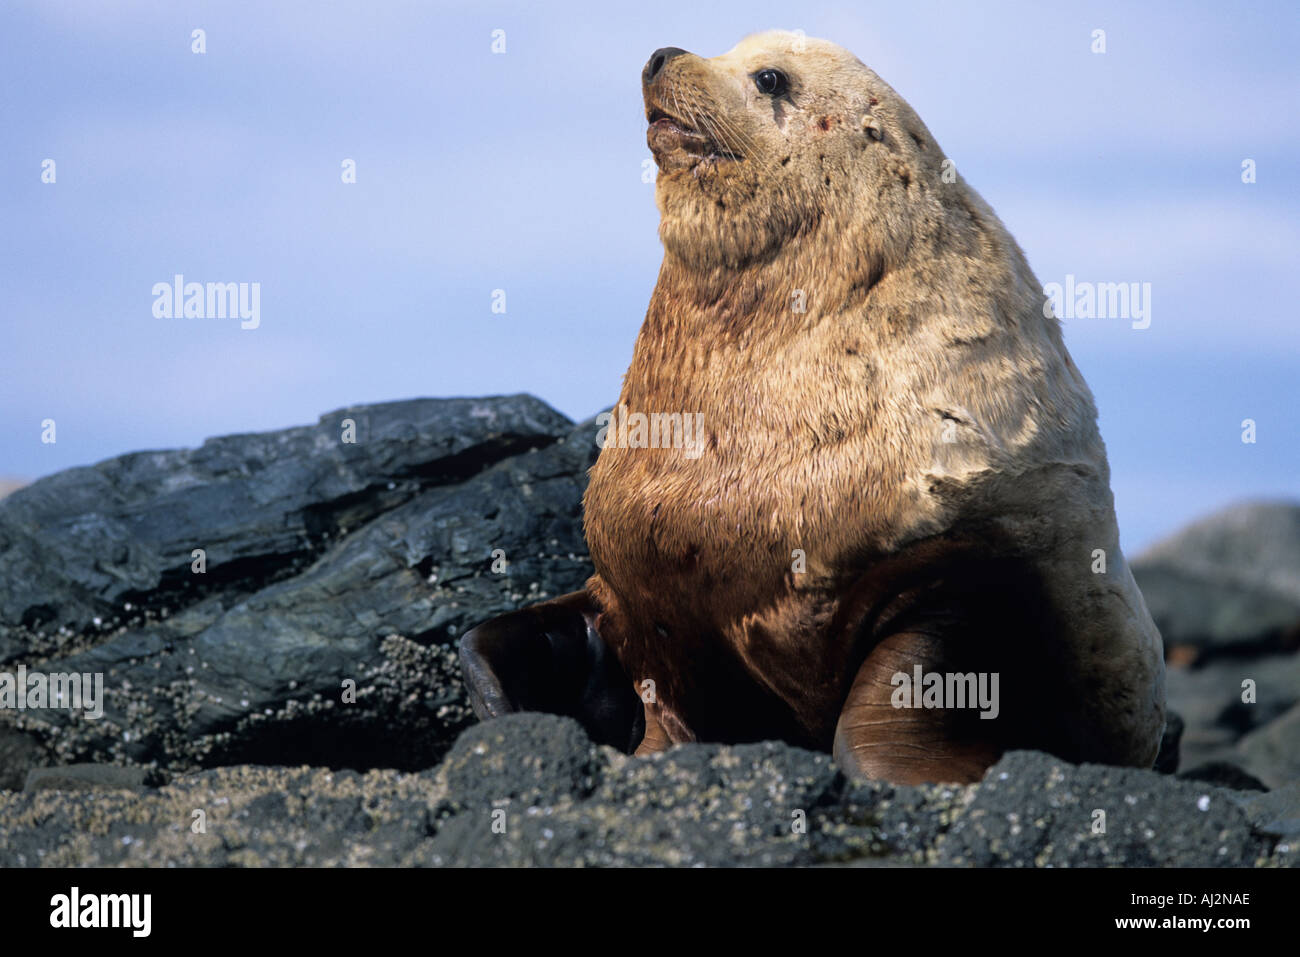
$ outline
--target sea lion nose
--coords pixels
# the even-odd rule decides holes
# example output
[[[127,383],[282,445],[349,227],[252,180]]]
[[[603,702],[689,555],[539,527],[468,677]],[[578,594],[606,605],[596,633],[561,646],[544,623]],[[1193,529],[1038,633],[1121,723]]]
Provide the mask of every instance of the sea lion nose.
[[[668,61],[678,56],[686,54],[688,51],[675,47],[666,47],[656,50],[651,56],[643,70],[642,77],[643,86],[650,84],[660,72]]]

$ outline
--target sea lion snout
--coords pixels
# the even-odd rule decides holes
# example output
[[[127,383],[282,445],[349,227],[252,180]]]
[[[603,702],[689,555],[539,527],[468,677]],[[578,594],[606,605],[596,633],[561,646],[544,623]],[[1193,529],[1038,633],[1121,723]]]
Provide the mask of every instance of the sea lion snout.
[[[664,47],[654,52],[642,71],[644,109],[648,125],[647,143],[660,170],[668,173],[700,169],[713,169],[742,158],[745,138],[735,118],[726,116],[731,107],[719,100],[720,74],[715,65],[680,48]]]
[[[648,60],[642,72],[642,84],[644,89],[656,78],[668,61],[678,56],[685,55],[688,51],[675,47],[663,47],[655,51]]]

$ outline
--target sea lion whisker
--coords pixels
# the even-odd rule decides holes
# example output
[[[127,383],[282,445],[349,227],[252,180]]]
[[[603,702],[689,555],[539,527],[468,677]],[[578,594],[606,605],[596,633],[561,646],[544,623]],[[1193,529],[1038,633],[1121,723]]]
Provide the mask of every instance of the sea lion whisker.
[[[720,128],[730,134],[737,146],[744,145],[748,146],[747,139],[738,126],[734,123],[722,111],[710,110],[709,115],[710,119]]]
[[[697,91],[689,91],[687,108],[691,114],[693,124],[705,127],[707,134],[717,145],[730,149],[730,144],[720,132],[716,113],[702,108]]]
[[[731,126],[719,111],[705,109],[697,96],[692,90],[687,108],[691,115],[691,124],[703,128],[705,133],[724,152],[734,159],[744,158],[746,151],[740,149],[736,141],[740,138],[738,130]]]
[[[761,150],[755,149],[752,138],[726,116],[725,112],[714,109],[705,109],[701,106],[699,113],[711,127],[713,138],[720,143],[733,158],[751,160],[764,169],[770,168],[772,164],[763,154]],[[696,107],[700,105],[696,100]]]

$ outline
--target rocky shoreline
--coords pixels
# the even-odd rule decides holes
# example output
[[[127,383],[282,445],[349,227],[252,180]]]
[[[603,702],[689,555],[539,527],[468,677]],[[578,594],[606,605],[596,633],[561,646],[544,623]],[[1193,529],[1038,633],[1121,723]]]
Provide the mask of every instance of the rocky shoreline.
[[[644,761],[595,745],[568,719],[530,714],[476,726],[460,683],[454,643],[467,627],[503,611],[577,588],[591,572],[581,534],[580,498],[594,453],[595,421],[575,424],[531,396],[396,402],[338,410],[312,426],[210,440],[198,449],[136,453],[44,478],[0,500],[0,669],[104,675],[103,718],[68,709],[0,710],[0,866],[445,864],[732,865],[1274,866],[1294,863],[1300,824],[1300,505],[1246,504],[1209,518],[1134,560],[1133,567],[1169,647],[1171,724],[1158,772],[1074,765],[1034,752],[1012,752],[971,787],[898,788],[847,782],[828,757],[775,743],[741,746],[693,745]]]

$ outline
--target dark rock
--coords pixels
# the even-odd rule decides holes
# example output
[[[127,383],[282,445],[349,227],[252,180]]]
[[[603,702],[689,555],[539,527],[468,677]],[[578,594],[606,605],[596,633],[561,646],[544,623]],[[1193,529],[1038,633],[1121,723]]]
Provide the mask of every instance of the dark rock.
[[[514,715],[475,727],[462,736],[437,777],[451,798],[444,810],[457,812],[441,826],[432,846],[432,863],[469,866],[776,865],[803,864],[889,853],[878,815],[866,806],[843,800],[846,782],[827,756],[773,743],[741,746],[691,745],[645,760],[591,745],[577,722],[556,716]]]
[[[1300,704],[1282,716],[1241,739],[1237,746],[1244,767],[1271,788],[1281,787],[1289,782],[1300,780]]]
[[[1009,754],[977,786],[917,788],[847,782],[827,756],[776,743],[737,746],[686,745],[645,760],[592,744],[574,720],[521,713],[477,726],[462,735],[439,770],[417,774],[234,766],[183,775],[157,789],[134,795],[123,791],[0,793],[0,866],[153,866],[670,865],[814,865],[884,866],[938,864],[1163,866],[1291,864],[1297,856],[1279,830],[1294,811],[1293,801],[1254,805],[1252,797],[1144,771],[1072,765],[1029,751]],[[1092,834],[1094,808],[1107,811],[1106,834]]]
[[[1300,678],[1300,659],[1292,656],[1268,656],[1256,659],[1220,659],[1201,669],[1170,668],[1167,675],[1168,705],[1180,709],[1188,723],[1181,742],[1182,766],[1187,767],[1224,763],[1243,765],[1245,760],[1235,746],[1244,734],[1275,719],[1296,703]],[[1244,702],[1242,684],[1248,679],[1256,684],[1254,701]]]
[[[1300,844],[1300,782],[1293,782],[1280,788],[1244,802],[1243,807],[1252,824],[1263,834],[1275,837],[1290,844]]]
[[[1293,503],[1247,503],[1226,509],[1196,523],[1143,552],[1132,563],[1133,572],[1167,647],[1192,646],[1203,656],[1219,653],[1257,653],[1264,650],[1294,650],[1300,637],[1300,506]]]
[[[67,792],[0,795],[0,866],[147,865],[273,866],[479,864],[785,864],[875,858],[918,859],[960,790],[936,791],[932,802],[914,788],[898,800],[889,786],[850,789],[826,756],[771,743],[741,747],[691,746],[645,761],[591,744],[577,722],[554,716],[525,714],[490,722],[466,732],[436,774],[330,772],[320,769],[230,767],[190,774],[127,802],[112,792],[86,796]],[[206,830],[194,832],[195,811],[200,812]]]
[[[581,587],[591,570],[581,531],[581,498],[595,453],[593,420],[575,426],[535,399],[424,400],[340,410],[313,427],[211,440],[195,451],[140,453],[43,479],[0,502],[0,668],[103,674],[106,712],[100,720],[53,708],[0,713],[0,866],[165,865],[896,865],[947,864],[1160,866],[1194,864],[1289,864],[1295,860],[1294,804],[1152,772],[1066,764],[1043,754],[1008,754],[978,786],[909,788],[847,781],[828,756],[775,743],[685,746],[645,760],[594,745],[576,722],[550,715],[519,715],[473,726],[454,645],[466,628],[503,612]],[[1167,773],[1194,757],[1232,760],[1212,781],[1241,789],[1295,774],[1300,657],[1243,659],[1242,654],[1287,644],[1284,609],[1298,569],[1279,538],[1256,563],[1219,524],[1200,554],[1235,559],[1229,613],[1205,616],[1203,667],[1171,671],[1171,712],[1158,766]],[[1213,570],[1155,550],[1155,572]],[[1170,592],[1175,616],[1205,610],[1186,592]],[[193,548],[207,550],[207,574],[190,573]],[[357,423],[357,443],[339,442],[345,417]],[[1095,809],[1106,810],[1107,832],[1091,833]],[[1256,702],[1241,702],[1241,682],[1257,684]],[[1261,589],[1272,596],[1247,616]]]
[[[1153,768],[1156,772],[1164,774],[1174,774],[1178,769],[1180,754],[1180,742],[1184,729],[1184,723],[1180,715],[1171,709],[1166,712],[1166,724],[1159,750]]]
[[[1236,764],[1225,761],[1210,761],[1188,770],[1178,775],[1179,779],[1204,783],[1239,791],[1268,791],[1268,786]]]
[[[1185,767],[1218,760],[1239,761],[1233,747],[1242,735],[1270,723],[1300,702],[1300,654],[1286,655],[1268,655],[1252,658],[1215,658],[1203,667],[1169,667],[1166,678],[1167,699],[1170,708],[1177,709],[1187,723],[1180,747]]]
[[[1170,778],[1151,771],[1095,765],[1073,766],[1039,752],[1011,752],[994,765],[971,793],[970,800],[937,845],[936,862],[947,865],[980,866],[1114,866],[1141,867],[1242,866],[1267,860],[1273,842],[1254,832],[1244,811],[1221,789]],[[1097,832],[1099,812],[1104,812],[1104,832]]]
[[[22,788],[28,771],[45,763],[47,759],[45,750],[34,736],[24,733],[4,724],[0,724],[0,790],[6,789],[15,790]]]
[[[567,798],[582,799],[594,790],[596,777],[602,773],[607,763],[595,753],[582,727],[572,719],[548,714],[518,714],[472,726],[460,736],[438,771],[439,779],[449,796],[447,814],[463,811],[482,812],[502,804],[552,804]]]
[[[31,793],[0,792],[0,866],[300,866],[411,865],[421,863],[419,850],[429,842],[431,813],[438,796],[428,776],[388,771],[356,772],[237,766],[184,775],[158,790],[137,794],[125,791],[39,791]]]
[[[50,768],[36,768],[28,773],[23,791],[30,792],[46,790],[69,791],[90,791],[117,790],[140,791],[145,787],[146,771],[141,768],[127,768],[108,765],[82,764]]]
[[[336,767],[428,767],[471,720],[453,642],[468,626],[523,604],[580,587],[591,571],[581,533],[580,501],[594,452],[594,422],[575,427],[534,399],[513,399],[422,401],[353,409],[327,416],[319,428],[209,442],[195,453],[158,453],[126,465],[122,459],[76,473],[98,490],[107,482],[96,470],[113,475],[114,509],[151,513],[149,495],[166,499],[160,518],[134,517],[128,552],[154,571],[176,558],[189,570],[188,547],[216,528],[225,536],[216,555],[209,549],[209,575],[222,554],[261,555],[263,580],[228,581],[202,590],[171,589],[169,596],[194,599],[164,617],[145,618],[123,627],[58,641],[67,654],[42,661],[41,670],[104,673],[105,717],[97,722],[52,710],[0,716],[47,744],[56,761],[151,764],[177,771],[228,763],[306,763]],[[52,520],[55,499],[42,480],[0,504],[0,529],[21,527],[28,543],[53,549],[77,522]],[[41,581],[61,617],[100,606],[84,596],[96,574],[92,544],[81,568],[69,570],[75,556],[70,550]],[[263,538],[292,537],[296,552],[314,558],[288,575],[268,572],[267,547],[282,555],[289,546],[258,544]],[[214,472],[235,501],[266,500],[238,519],[203,490]],[[363,426],[357,446],[337,446],[338,421],[349,416]],[[64,473],[56,478],[72,507],[92,507]],[[168,591],[158,576],[131,573],[131,581]],[[503,575],[491,571],[496,548],[509,562]],[[23,660],[30,668],[43,649],[34,639]],[[29,548],[0,553],[15,568]],[[355,681],[356,702],[343,703],[342,690]],[[105,520],[96,512],[85,524],[102,532]],[[61,592],[55,582],[60,573],[72,576]],[[9,621],[9,635],[23,633],[21,622]],[[206,504],[180,503],[192,491]],[[295,459],[322,459],[315,467]]]
[[[460,481],[511,455],[552,444],[571,427],[564,417],[529,395],[482,399],[427,399],[347,408],[322,416],[317,426],[210,439],[198,449],[135,453],[51,475],[0,500],[0,637],[8,661],[16,648],[28,658],[94,642],[104,630],[134,621],[150,609],[181,609],[212,593],[241,593],[306,567],[342,535],[430,488]],[[207,573],[193,574],[191,553],[196,547],[206,550]],[[355,422],[355,442],[343,442],[345,420]]]

